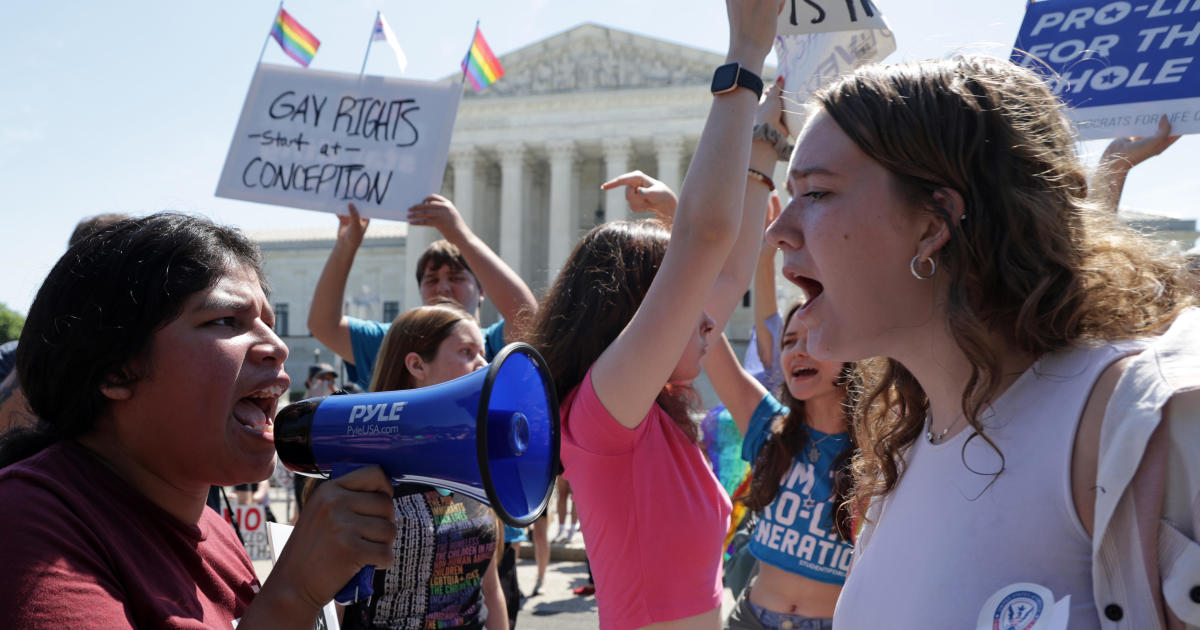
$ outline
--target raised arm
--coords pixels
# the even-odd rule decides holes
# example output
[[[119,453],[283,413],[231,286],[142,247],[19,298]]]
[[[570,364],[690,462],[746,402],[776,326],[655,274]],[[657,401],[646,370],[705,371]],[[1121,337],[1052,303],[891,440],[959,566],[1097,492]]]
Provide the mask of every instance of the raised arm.
[[[1106,147],[1095,170],[1089,189],[1089,198],[1097,202],[1104,208],[1116,213],[1128,173],[1136,165],[1152,157],[1161,153],[1179,139],[1178,135],[1170,136],[1171,126],[1164,114],[1160,119],[1155,135],[1150,136],[1116,138]]]
[[[409,209],[407,217],[411,225],[435,227],[448,242],[457,247],[478,280],[483,291],[492,301],[501,315],[506,320],[505,333],[506,342],[519,338],[519,332],[531,316],[536,313],[537,303],[531,290],[515,271],[469,228],[452,202],[435,193]],[[463,305],[470,308],[474,305]]]
[[[706,373],[710,380],[718,397],[729,411],[742,435],[746,433],[750,419],[755,409],[767,391],[765,387],[742,367],[724,334],[720,334],[714,340],[704,364]]]
[[[621,175],[603,183],[600,188],[607,191],[625,185],[625,199],[634,213],[650,213],[668,226],[672,225],[678,202],[676,194],[664,183],[647,175],[638,169]]]
[[[763,239],[763,229],[770,195],[773,191],[774,182],[763,181],[772,177],[778,155],[773,145],[760,138],[751,142],[749,135],[741,139],[743,145],[750,144],[750,160],[748,169],[743,169],[746,173],[747,182],[742,202],[744,208],[735,243],[722,268],[708,300],[706,310],[714,321],[718,331],[723,330],[742,296],[750,285]],[[765,94],[755,116],[756,124],[770,124],[786,138],[787,132],[782,113],[782,91],[784,83],[781,77]]]
[[[362,242],[369,220],[359,216],[353,203],[348,205],[349,216],[338,215],[339,224],[335,243],[316,286],[308,318],[308,327],[313,336],[349,363],[355,363],[348,323],[343,311],[343,306],[346,284],[356,253]]]
[[[769,369],[773,366],[776,340],[765,323],[779,312],[775,297],[776,292],[774,260],[777,249],[764,239],[762,243],[754,270],[754,300],[757,353],[763,366]],[[668,225],[672,225],[678,200],[676,194],[662,182],[639,171],[631,171],[601,184],[602,191],[625,186],[625,198],[634,212],[651,214]],[[781,212],[780,198],[776,192],[770,192],[767,205],[766,224],[772,222]],[[746,197],[752,202],[760,195],[748,187]],[[726,264],[738,256],[736,246]]]
[[[779,313],[776,295],[776,281],[775,258],[777,248],[764,238],[758,257],[754,273],[753,298],[755,317],[755,330],[756,352],[763,367],[768,370],[777,369],[774,358],[778,347],[778,342],[767,326],[767,321]],[[766,222],[768,226],[782,211],[779,195],[774,191],[770,196]]]
[[[710,112],[681,192],[667,252],[650,289],[628,325],[599,357],[592,369],[593,386],[601,402],[617,421],[630,429],[638,426],[671,376],[689,342],[697,330],[714,283],[734,243],[740,225],[750,156],[749,138],[757,102],[754,92],[740,88],[714,97]],[[736,62],[752,73],[761,74],[763,61],[774,39],[776,17],[782,8],[782,0],[727,0],[730,29],[730,47],[726,62]]]

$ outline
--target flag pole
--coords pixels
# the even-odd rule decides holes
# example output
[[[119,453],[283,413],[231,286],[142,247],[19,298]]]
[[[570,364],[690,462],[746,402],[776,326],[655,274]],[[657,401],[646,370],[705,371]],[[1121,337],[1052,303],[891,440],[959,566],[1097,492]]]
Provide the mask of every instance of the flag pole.
[[[268,35],[266,37],[256,65],[261,64],[261,60],[264,55],[268,45],[271,38],[272,29],[268,31]],[[283,7],[283,0],[280,0],[275,16],[275,18],[277,21],[279,16],[279,12]]]
[[[361,70],[360,71],[360,77],[365,73],[365,68],[369,56],[369,52],[374,39],[374,34],[375,28],[380,22],[380,17],[381,11],[377,10],[376,19],[372,26],[371,35],[368,40],[368,45],[365,52]]]
[[[460,84],[465,84],[465,81],[467,69],[467,59],[470,56],[474,43],[479,31],[480,20],[477,19],[475,30],[474,30],[471,43],[465,56],[462,71],[462,75]]]

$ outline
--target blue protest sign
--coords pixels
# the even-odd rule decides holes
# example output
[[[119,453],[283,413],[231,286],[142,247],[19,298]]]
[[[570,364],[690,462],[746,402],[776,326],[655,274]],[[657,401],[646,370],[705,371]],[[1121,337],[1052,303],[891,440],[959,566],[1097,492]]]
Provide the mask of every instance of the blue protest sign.
[[[1051,0],[1029,3],[1011,59],[1044,75],[1054,91],[1065,101],[1083,139],[1152,134],[1160,117],[1165,114],[1172,121],[1172,133],[1200,132],[1200,23],[1200,0]]]

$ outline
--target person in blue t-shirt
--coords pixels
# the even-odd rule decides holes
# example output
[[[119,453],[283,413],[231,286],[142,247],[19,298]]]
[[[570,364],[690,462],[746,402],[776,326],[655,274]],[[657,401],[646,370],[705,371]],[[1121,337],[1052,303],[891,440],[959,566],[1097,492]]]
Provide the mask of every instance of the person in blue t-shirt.
[[[514,325],[505,326],[505,322],[520,323],[536,311],[537,303],[526,283],[468,227],[451,201],[439,195],[432,195],[408,210],[407,218],[411,226],[430,226],[438,230],[444,238],[431,244],[418,259],[415,271],[423,304],[431,304],[434,299],[452,298],[478,320],[478,309],[487,293],[503,319],[483,329],[486,358],[489,362],[506,342],[515,340]],[[342,313],[347,278],[369,222],[359,216],[353,203],[348,206],[349,215],[340,215],[336,241],[316,286],[308,320],[310,333],[354,367],[352,380],[365,389],[370,383],[377,353],[390,324],[349,317]]]
[[[759,517],[748,547],[759,563],[759,575],[742,594],[724,625],[727,629],[831,628],[833,611],[851,560],[852,515],[844,503],[850,489],[849,460],[856,446],[850,432],[847,399],[855,372],[853,364],[817,361],[806,353],[807,332],[794,316],[803,306],[797,304],[788,311],[780,344],[779,364],[783,378],[778,400],[738,362],[727,340],[722,336],[704,365],[714,388],[744,434],[742,457],[752,464],[753,481],[745,505]]]

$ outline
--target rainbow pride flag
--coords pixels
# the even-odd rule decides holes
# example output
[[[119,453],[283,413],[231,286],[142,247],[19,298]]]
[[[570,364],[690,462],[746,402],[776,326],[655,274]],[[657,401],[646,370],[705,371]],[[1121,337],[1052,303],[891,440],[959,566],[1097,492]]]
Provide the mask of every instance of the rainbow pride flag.
[[[298,63],[305,67],[309,65],[320,44],[319,40],[300,24],[281,7],[271,30],[270,34],[279,44],[284,52]]]
[[[480,30],[477,25],[472,44],[469,51],[463,61],[462,66],[465,78],[469,81],[476,92],[481,91],[504,75],[504,70],[486,42]]]

